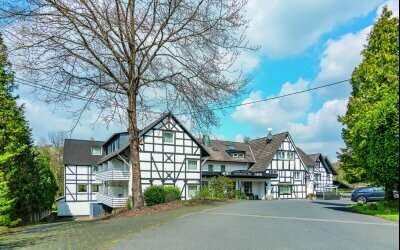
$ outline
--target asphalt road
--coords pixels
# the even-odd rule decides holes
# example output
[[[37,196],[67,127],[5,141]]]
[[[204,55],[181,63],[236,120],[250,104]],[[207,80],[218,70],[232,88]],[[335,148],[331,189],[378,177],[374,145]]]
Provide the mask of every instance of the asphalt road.
[[[370,216],[352,213],[344,207],[351,201],[323,201],[291,200],[277,200],[275,201],[248,201],[229,204],[209,210],[189,215],[151,230],[136,234],[129,238],[114,245],[112,249],[233,249],[333,249],[338,250],[343,249],[399,249],[399,228],[398,223]]]

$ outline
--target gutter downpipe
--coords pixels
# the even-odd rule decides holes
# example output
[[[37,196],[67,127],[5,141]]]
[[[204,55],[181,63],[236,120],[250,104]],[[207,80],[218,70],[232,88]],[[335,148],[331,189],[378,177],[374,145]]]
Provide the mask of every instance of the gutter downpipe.
[[[209,157],[206,157],[202,163],[201,162],[200,169],[200,187],[202,187],[202,165],[207,161]]]

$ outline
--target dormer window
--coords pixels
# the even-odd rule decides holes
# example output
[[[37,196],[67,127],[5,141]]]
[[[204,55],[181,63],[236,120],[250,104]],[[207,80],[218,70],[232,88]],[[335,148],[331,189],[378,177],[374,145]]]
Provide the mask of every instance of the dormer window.
[[[94,146],[92,147],[91,148],[91,154],[94,155],[102,155],[102,148],[99,146]]]
[[[242,152],[234,152],[236,153],[231,153],[231,157],[236,158],[244,158],[245,154]]]

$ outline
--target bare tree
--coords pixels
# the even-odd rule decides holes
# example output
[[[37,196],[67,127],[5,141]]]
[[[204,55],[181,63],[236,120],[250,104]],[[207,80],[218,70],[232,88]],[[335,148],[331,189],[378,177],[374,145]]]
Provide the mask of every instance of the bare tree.
[[[55,131],[57,132],[52,132],[48,133],[48,138],[51,145],[54,149],[53,157],[56,158],[52,160],[53,169],[54,169],[57,181],[57,185],[59,186],[59,196],[62,196],[64,193],[64,168],[63,164],[64,142],[67,137],[68,133],[68,132],[64,131]]]
[[[127,121],[130,138],[130,154],[132,166],[132,190],[134,208],[143,207],[140,173],[138,145],[138,121],[145,120],[154,112],[170,111],[193,119],[195,128],[203,130],[219,124],[215,110],[222,106],[230,105],[243,90],[248,80],[243,77],[241,70],[236,70],[232,66],[243,49],[253,50],[245,39],[246,21],[242,12],[247,0],[150,0],[144,1],[122,0],[25,0],[25,2],[9,0],[0,0],[2,16],[11,20],[6,33],[12,57],[20,59],[14,61],[14,69],[45,92],[45,100],[60,103],[68,102],[72,97],[81,99],[86,102],[77,112],[77,120],[81,117],[83,111],[94,105],[100,110],[99,120],[107,123],[112,120]]]

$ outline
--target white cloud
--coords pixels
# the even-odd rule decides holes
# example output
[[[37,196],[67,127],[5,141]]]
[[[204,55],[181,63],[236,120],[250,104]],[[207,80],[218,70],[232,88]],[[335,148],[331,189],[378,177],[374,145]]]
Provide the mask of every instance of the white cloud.
[[[377,10],[377,17],[379,17],[381,13],[384,6],[387,5],[390,10],[392,11],[394,16],[399,17],[399,1],[397,0],[389,0],[380,5]]]
[[[73,125],[73,119],[68,117],[64,117],[66,113],[65,110],[61,111],[56,109],[53,113],[50,106],[42,102],[32,100],[25,98],[21,98],[16,100],[19,105],[23,104],[25,108],[25,114],[30,127],[32,130],[32,134],[35,141],[37,141],[41,138],[46,138],[49,132],[60,131],[67,131],[71,129]],[[95,119],[97,113],[95,110],[91,110],[84,113],[78,124],[71,134],[71,138],[84,139],[89,139],[92,137],[96,140],[105,140],[113,133],[122,131],[126,131],[126,126],[118,124],[111,123],[109,127],[102,125],[93,127],[92,125]]]
[[[372,26],[369,26],[356,33],[348,33],[344,35],[337,40],[333,40],[331,39],[327,41],[325,49],[322,53],[320,64],[320,70],[313,84],[314,87],[350,78],[351,74],[355,67],[359,65],[362,60],[361,52],[366,41],[368,35],[371,30]],[[343,83],[338,85],[318,90],[318,95],[328,98],[347,98],[350,94],[351,89],[349,83]]]
[[[344,115],[347,109],[347,100],[341,99],[335,99],[327,101],[323,104],[322,108],[315,112],[312,112],[308,114],[306,123],[291,123],[289,126],[289,131],[295,139],[295,143],[308,153],[315,153],[319,152],[328,155],[331,159],[336,160],[336,152],[344,145],[341,136],[342,125],[337,121],[337,117]]]
[[[247,11],[247,17],[250,21],[247,35],[251,43],[261,45],[261,52],[270,57],[274,57],[279,58],[298,55],[317,42],[322,35],[332,30],[338,25],[357,17],[365,16],[382,2],[381,0],[367,1],[362,0],[346,1],[329,0],[321,1],[305,0],[307,1],[253,0],[248,2]]]
[[[286,123],[290,122],[302,116],[311,105],[311,94],[307,92],[295,96],[291,96],[253,104],[245,105],[237,107],[232,116],[235,121],[250,124],[259,132],[265,132],[268,127],[272,127],[276,131],[286,126]],[[307,89],[309,82],[299,78],[297,82],[293,84],[289,82],[284,83],[278,95],[282,95]],[[247,103],[257,101],[264,99],[263,94],[261,91],[250,92],[250,96],[241,103]],[[271,98],[275,96],[270,96],[267,98]]]
[[[245,137],[241,134],[239,134],[235,136],[235,141],[238,142],[244,142]]]

